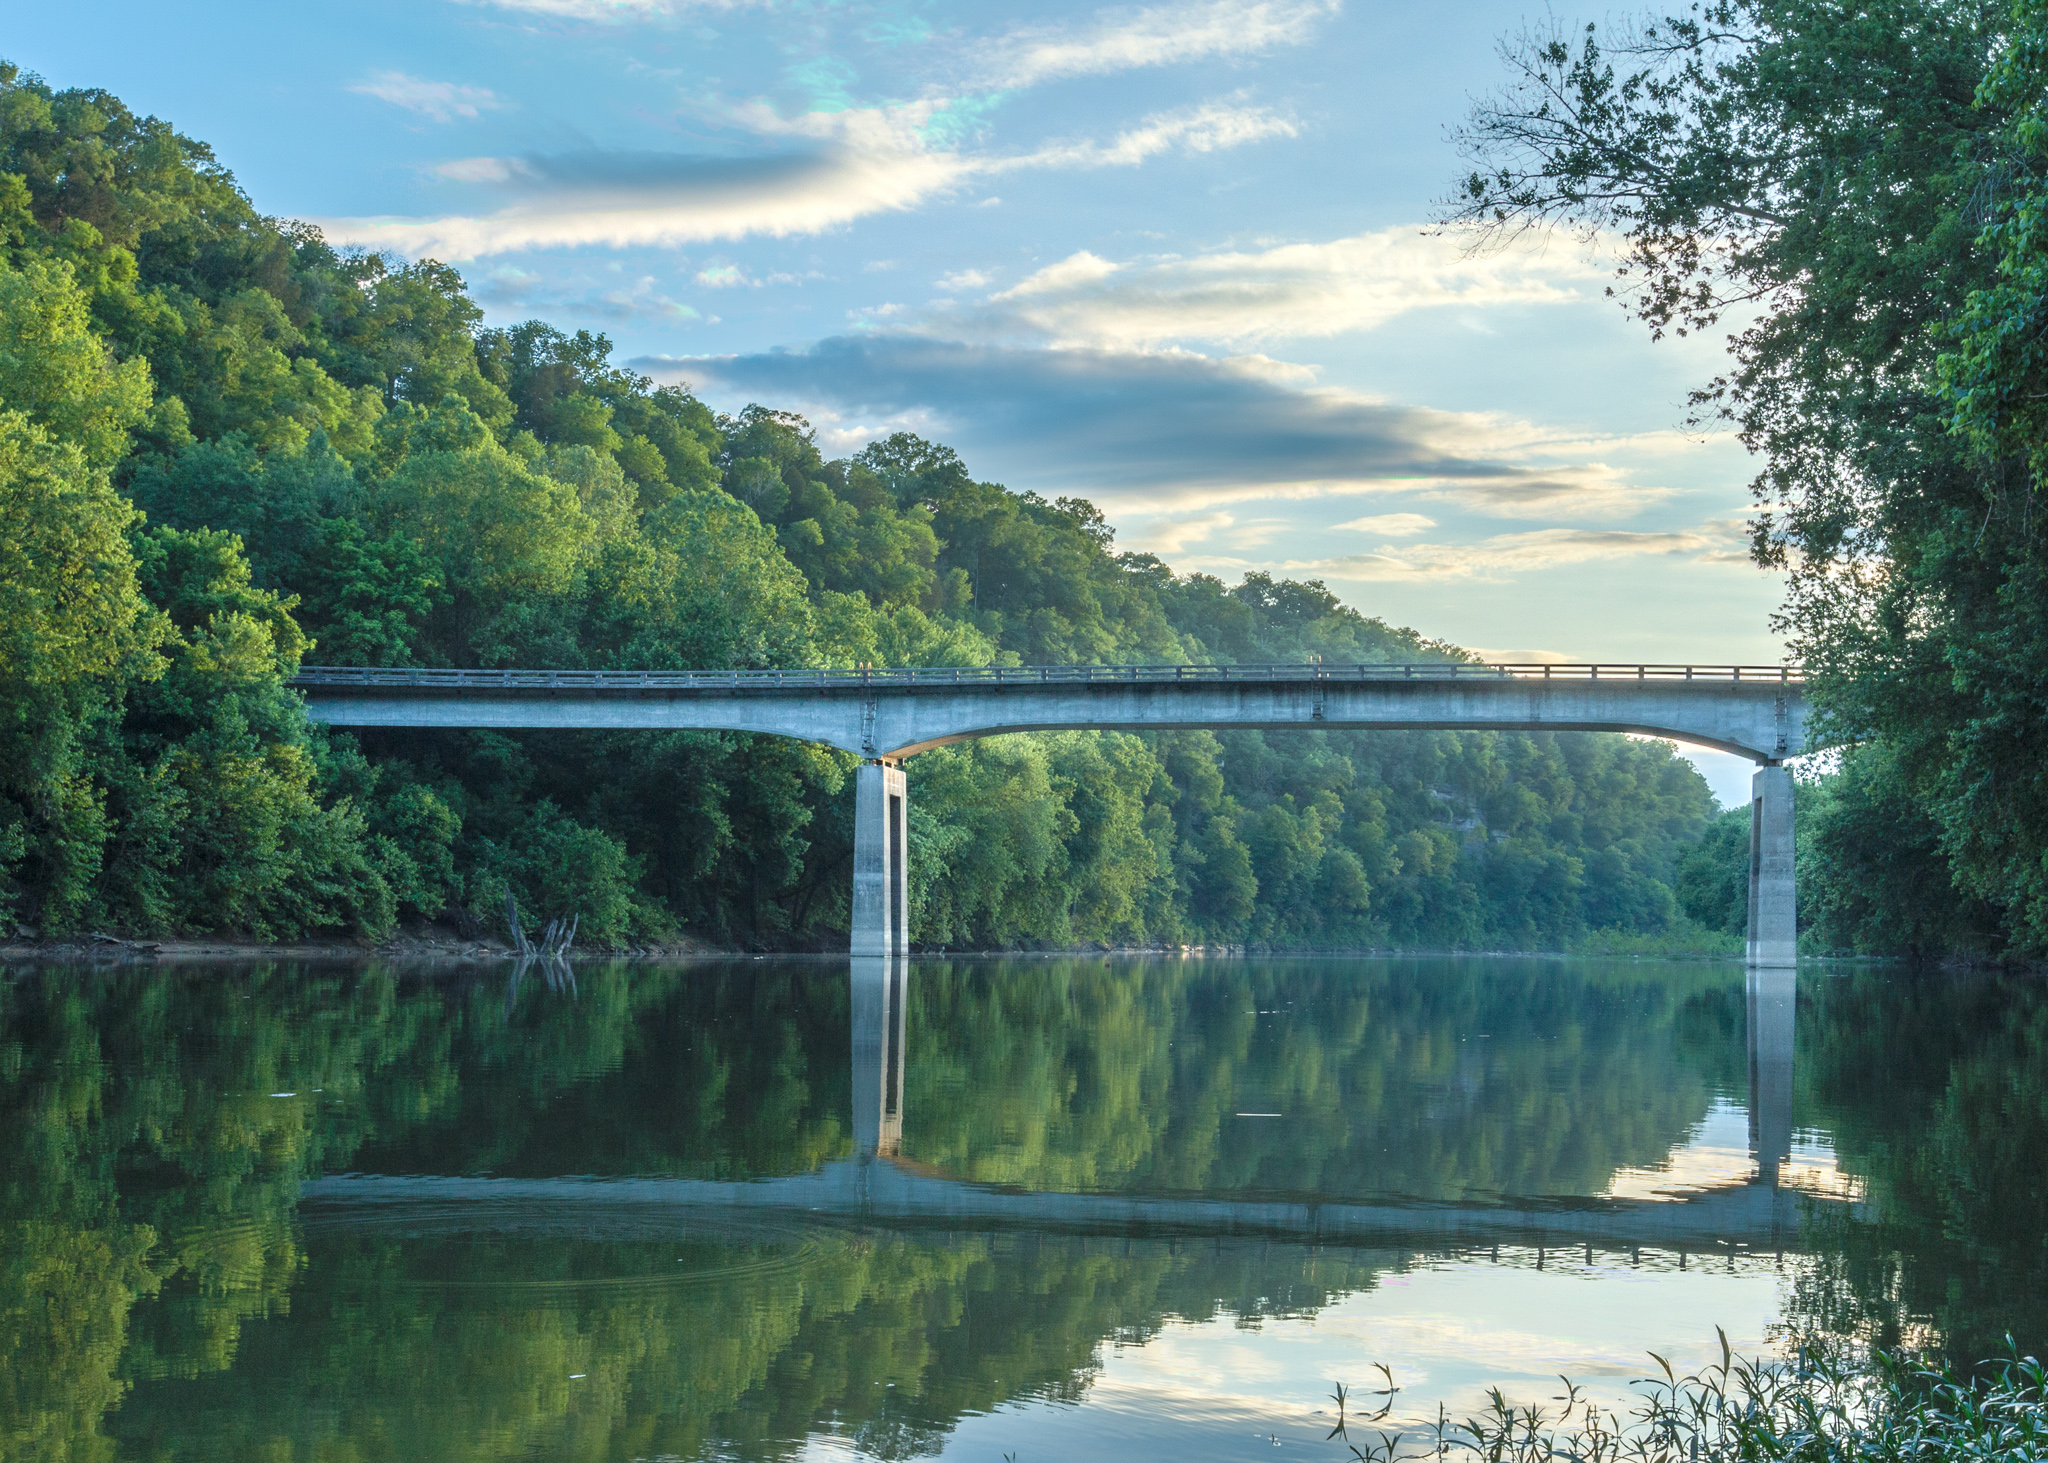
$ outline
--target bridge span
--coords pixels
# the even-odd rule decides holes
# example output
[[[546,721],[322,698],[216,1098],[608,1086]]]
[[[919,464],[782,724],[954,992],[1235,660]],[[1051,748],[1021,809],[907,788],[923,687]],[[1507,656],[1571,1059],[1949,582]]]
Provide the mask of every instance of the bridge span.
[[[903,668],[886,670],[583,671],[304,667],[295,681],[311,717],[342,727],[740,731],[823,743],[858,755],[852,952],[865,957],[908,953],[906,757],[969,738],[1025,731],[1210,729],[1614,731],[1668,737],[1754,759],[1749,958],[1752,964],[1788,965],[1795,952],[1791,778],[1782,761],[1805,750],[1807,707],[1803,680],[1792,667],[1743,666],[1488,664],[1445,661],[1424,664]]]

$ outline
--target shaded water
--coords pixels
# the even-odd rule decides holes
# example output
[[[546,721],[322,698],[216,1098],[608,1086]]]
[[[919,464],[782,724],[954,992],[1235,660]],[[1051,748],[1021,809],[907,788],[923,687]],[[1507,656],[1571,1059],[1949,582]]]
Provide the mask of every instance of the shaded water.
[[[1395,1369],[1400,1416],[1473,1406],[1488,1385],[1540,1401],[1564,1370],[1618,1395],[1652,1349],[1703,1360],[1717,1323],[1751,1348],[1818,1331],[1985,1355],[2008,1332],[2032,1349],[2048,1340],[2048,998],[2031,982],[1805,971],[1797,988],[1750,988],[1736,966],[1482,959],[863,962],[775,961],[579,965],[573,983],[506,982],[506,967],[310,966],[15,968],[0,983],[0,1457],[218,1460],[801,1457],[1236,1458],[1281,1446],[1332,1460],[1330,1385],[1375,1386],[1372,1362]]]

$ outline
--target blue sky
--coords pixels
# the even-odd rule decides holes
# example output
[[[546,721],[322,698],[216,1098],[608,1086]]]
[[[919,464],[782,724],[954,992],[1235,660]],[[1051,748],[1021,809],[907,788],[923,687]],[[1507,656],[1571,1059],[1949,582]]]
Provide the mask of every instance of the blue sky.
[[[1502,76],[1498,40],[1545,16],[1534,1],[1438,7],[1337,0],[1184,0],[1148,5],[640,0],[367,0],[349,7],[87,2],[15,9],[4,54],[58,86],[102,86],[212,145],[263,210],[319,221],[334,238],[457,263],[496,324],[531,317],[608,332],[620,357],[729,411],[754,399],[809,415],[830,456],[901,427],[953,444],[979,477],[1098,500],[1127,545],[1233,579],[1250,567],[1322,579],[1357,608],[1471,647],[1518,658],[1775,662],[1768,620],[1780,586],[1741,557],[1749,466],[1735,443],[1681,432],[1685,391],[1716,371],[1720,340],[1650,342],[1603,293],[1609,262],[1564,238],[1478,255],[1423,228],[1461,166],[1447,133]]]

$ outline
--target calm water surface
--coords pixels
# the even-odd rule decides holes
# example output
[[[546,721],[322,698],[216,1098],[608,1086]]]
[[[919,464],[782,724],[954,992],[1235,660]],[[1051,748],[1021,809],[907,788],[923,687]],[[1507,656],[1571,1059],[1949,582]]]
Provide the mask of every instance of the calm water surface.
[[[2007,1332],[2032,1349],[2048,1341],[2048,998],[2031,982],[1819,971],[1752,987],[1738,966],[1489,959],[1038,960],[579,965],[570,984],[496,967],[353,966],[18,968],[0,975],[0,1459],[351,1460],[815,1458],[1118,1459],[1350,1458],[1328,1434],[1334,1381],[1369,1390],[1384,1362],[1402,1386],[1396,1417],[1472,1407],[1491,1385],[1537,1402],[1565,1371],[1618,1398],[1654,1350],[1704,1361],[1717,1324],[1752,1349],[1819,1332],[1986,1355]]]

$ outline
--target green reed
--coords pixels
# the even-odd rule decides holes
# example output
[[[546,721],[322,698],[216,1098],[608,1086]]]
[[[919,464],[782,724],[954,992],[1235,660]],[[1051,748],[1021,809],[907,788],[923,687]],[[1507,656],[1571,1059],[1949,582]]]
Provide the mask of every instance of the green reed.
[[[1378,1404],[1357,1417],[1349,1414],[1353,1395],[1340,1384],[1335,1395],[1339,1420],[1330,1433],[1361,1463],[1406,1463],[1407,1459],[1472,1460],[1476,1463],[1945,1463],[1953,1460],[2048,1463],[2048,1398],[2041,1362],[2016,1351],[1968,1376],[1908,1353],[1875,1352],[1861,1359],[1822,1345],[1802,1347],[1790,1360],[1751,1360],[1734,1356],[1723,1333],[1720,1362],[1683,1377],[1653,1352],[1661,1374],[1642,1380],[1634,1407],[1617,1410],[1588,1399],[1570,1379],[1548,1405],[1521,1405],[1493,1389],[1485,1412],[1456,1422],[1441,1406],[1433,1424],[1390,1426],[1398,1389],[1384,1367],[1385,1388],[1370,1394]]]

